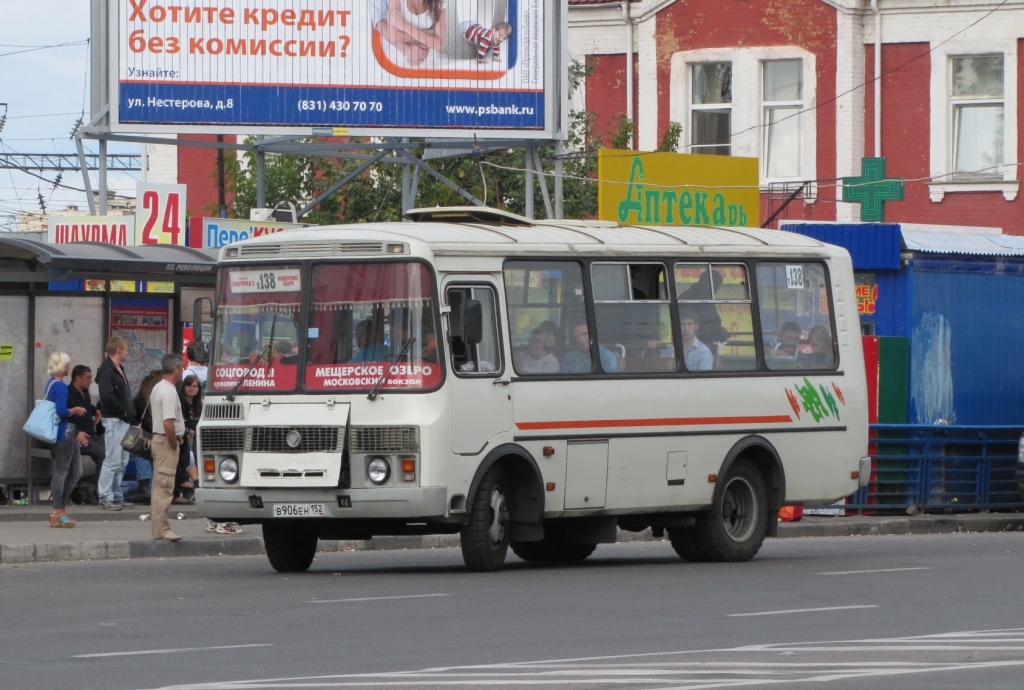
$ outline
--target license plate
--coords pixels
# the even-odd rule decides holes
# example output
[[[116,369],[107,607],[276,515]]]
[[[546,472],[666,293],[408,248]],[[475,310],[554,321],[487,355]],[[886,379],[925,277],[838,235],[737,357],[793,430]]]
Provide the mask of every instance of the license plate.
[[[327,517],[324,503],[290,503],[288,504],[273,504],[273,516],[277,518],[318,517]]]

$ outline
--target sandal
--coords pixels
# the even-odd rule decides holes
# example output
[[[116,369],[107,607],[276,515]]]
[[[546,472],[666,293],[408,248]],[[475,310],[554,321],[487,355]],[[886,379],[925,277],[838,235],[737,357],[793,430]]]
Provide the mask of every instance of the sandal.
[[[50,517],[50,526],[56,528],[73,528],[77,521],[66,514],[61,515],[51,514]]]

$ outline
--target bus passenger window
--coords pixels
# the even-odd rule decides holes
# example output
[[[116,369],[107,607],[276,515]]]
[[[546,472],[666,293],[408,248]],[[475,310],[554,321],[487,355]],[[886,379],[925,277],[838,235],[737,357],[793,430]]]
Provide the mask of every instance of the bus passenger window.
[[[709,263],[678,263],[675,267],[675,283],[681,326],[684,312],[691,312],[696,320],[697,330],[696,339],[712,352],[714,370],[731,371],[752,370],[757,368],[751,300],[746,266],[742,264]],[[689,361],[683,358],[688,370],[692,370]]]
[[[581,323],[588,330],[584,300],[582,267],[577,263],[564,261],[507,261],[503,272],[508,316],[509,335],[512,348],[511,359],[517,376],[548,376],[591,372],[589,357],[584,364],[579,361],[579,355],[568,356],[576,347],[572,325]],[[563,365],[569,357],[569,367]]]
[[[599,352],[601,357],[601,369],[604,373],[671,371],[676,368],[677,353],[673,341],[665,266],[657,263],[601,263],[592,264],[592,275]]]
[[[462,286],[448,288],[447,300],[451,310],[449,320],[449,347],[453,370],[459,376],[468,376],[481,375],[494,376],[501,372],[502,368],[497,333],[497,320],[496,297],[492,288],[485,286]],[[482,336],[479,342],[471,342],[467,337],[466,319],[471,301],[478,302],[482,317]]]
[[[799,369],[834,369],[836,364],[834,338],[831,325],[830,295],[823,265],[818,263],[763,262],[758,264],[756,272],[763,339],[762,346],[767,367],[772,370]]]

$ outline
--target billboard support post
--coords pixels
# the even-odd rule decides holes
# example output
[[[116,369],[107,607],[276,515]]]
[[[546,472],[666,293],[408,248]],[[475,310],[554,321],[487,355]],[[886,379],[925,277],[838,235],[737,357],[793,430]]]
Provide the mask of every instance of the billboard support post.
[[[266,208],[265,191],[265,151],[259,145],[263,138],[262,134],[257,136],[256,158],[257,172],[257,208]]]
[[[107,216],[107,142],[101,139],[98,144],[99,159],[98,160],[98,180],[99,202],[99,216]]]
[[[527,148],[525,158],[525,215],[527,218],[534,219],[535,210],[534,209],[534,175],[532,161],[529,148]]]
[[[88,165],[85,156],[81,137],[76,134],[75,139],[76,148],[88,202],[90,215],[96,215],[96,202],[92,190],[91,182]]]
[[[555,213],[555,218],[559,220],[564,218],[563,179],[564,166],[563,162],[564,148],[563,143],[560,141],[555,144],[555,175],[554,179]]]

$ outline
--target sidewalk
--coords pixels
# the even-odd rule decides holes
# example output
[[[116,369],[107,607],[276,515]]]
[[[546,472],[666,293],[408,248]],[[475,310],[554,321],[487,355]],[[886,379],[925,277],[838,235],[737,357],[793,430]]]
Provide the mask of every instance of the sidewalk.
[[[74,529],[53,529],[48,524],[49,506],[0,506],[0,564],[163,557],[264,554],[261,527],[244,525],[241,535],[224,535],[205,531],[206,521],[199,516],[195,506],[172,506],[170,516],[172,529],[185,538],[177,543],[152,540],[148,505],[113,513],[91,506],[81,506],[69,511],[79,521]],[[1024,531],[1024,513],[969,513],[955,515],[804,517],[800,522],[780,524],[779,537],[822,537]],[[319,551],[404,549],[459,546],[458,534],[429,536],[378,537],[368,541],[320,541]],[[649,531],[638,534],[620,531],[619,541],[654,540]]]

